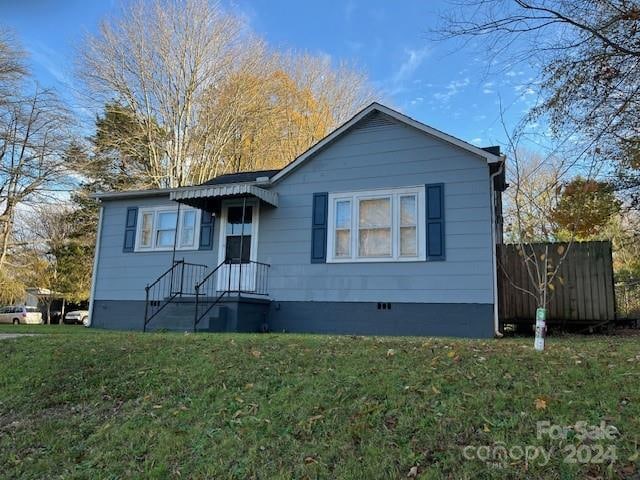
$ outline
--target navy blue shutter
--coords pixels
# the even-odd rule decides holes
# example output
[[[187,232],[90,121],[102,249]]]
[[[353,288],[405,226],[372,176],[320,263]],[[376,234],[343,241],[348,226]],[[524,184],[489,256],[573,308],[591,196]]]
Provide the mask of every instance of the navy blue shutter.
[[[311,263],[326,263],[327,224],[328,210],[328,193],[313,193],[313,199],[311,249]]]
[[[138,208],[136,207],[128,207],[127,210],[125,222],[125,230],[124,235],[123,252],[133,252],[135,248],[136,226],[137,226]]]
[[[215,221],[212,213],[203,210],[201,213],[200,234],[199,243],[199,250],[213,250],[213,241],[214,225]]]
[[[444,199],[444,184],[427,184],[425,187],[426,211],[426,257],[427,261],[440,261],[445,260],[445,222]]]

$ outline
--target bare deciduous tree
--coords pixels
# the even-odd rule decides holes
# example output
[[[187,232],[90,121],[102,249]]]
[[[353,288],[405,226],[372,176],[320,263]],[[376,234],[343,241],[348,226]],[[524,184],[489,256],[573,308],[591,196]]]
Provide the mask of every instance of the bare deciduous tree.
[[[8,95],[8,87],[25,76],[27,72],[24,62],[24,53],[14,38],[11,32],[0,27],[0,103],[4,100],[4,96]]]
[[[151,2],[139,2],[124,10],[121,18],[102,22],[98,34],[87,39],[87,47],[82,56],[81,73],[92,93],[104,103],[116,101],[131,111],[137,121],[149,147],[147,174],[157,186],[177,186],[187,183],[191,164],[203,158],[203,151],[209,143],[210,132],[200,122],[203,99],[207,91],[218,86],[233,68],[241,38],[241,24],[233,17],[223,14],[216,4],[211,4],[206,0],[156,0]]]
[[[271,51],[263,41],[251,34],[241,20],[224,12],[220,7],[205,0],[155,0],[150,3],[139,3],[126,10],[120,18],[102,24],[99,34],[89,38],[82,56],[81,72],[93,97],[105,104],[117,103],[137,126],[132,131],[136,137],[127,142],[115,140],[119,147],[128,145],[136,155],[140,150],[138,143],[144,143],[146,172],[152,185],[161,187],[200,183],[220,174],[242,170],[281,167],[321,138],[333,127],[353,114],[375,95],[365,76],[344,64],[334,68],[328,59],[307,55],[281,54]]]
[[[511,186],[507,191],[505,215],[507,226],[506,232],[507,241],[515,244],[526,273],[525,281],[513,277],[501,260],[500,263],[502,272],[514,288],[533,298],[538,309],[545,312],[541,332],[536,325],[536,348],[545,344],[543,342],[547,307],[553,295],[556,281],[562,282],[559,272],[573,242],[573,236],[564,239],[565,243],[552,245],[558,240],[554,214],[558,202],[559,186],[567,172],[562,161],[550,154],[547,158],[541,154],[529,152],[521,148],[520,143],[522,137],[520,133],[510,134],[504,129],[509,141],[507,155],[509,162],[507,174]]]
[[[557,240],[556,235],[557,231],[553,216],[553,211],[557,204],[559,195],[558,187],[563,182],[563,162],[559,159],[554,157],[548,158],[541,153],[519,148],[515,152],[510,152],[506,173],[511,187],[505,191],[505,209],[506,225],[505,234],[507,242],[547,242]]]
[[[494,59],[500,56],[499,64],[512,66],[520,62],[539,66],[539,77],[536,82],[541,94],[541,100],[526,119],[545,117],[549,119],[553,134],[570,139],[578,145],[577,156],[592,164],[597,160],[609,160],[623,169],[638,170],[637,160],[640,154],[640,5],[637,1],[623,0],[472,0],[460,2],[452,0],[453,8],[443,15],[444,22],[438,33],[445,38],[477,39]],[[640,196],[640,183],[636,177],[631,185]]]
[[[70,129],[72,122],[69,114],[53,92],[36,87],[32,93],[24,94],[20,92],[14,96],[0,108],[0,269],[4,266],[9,248],[16,211],[19,204],[31,199],[51,196],[51,192],[60,189],[68,172],[64,157],[64,153],[71,139]]]

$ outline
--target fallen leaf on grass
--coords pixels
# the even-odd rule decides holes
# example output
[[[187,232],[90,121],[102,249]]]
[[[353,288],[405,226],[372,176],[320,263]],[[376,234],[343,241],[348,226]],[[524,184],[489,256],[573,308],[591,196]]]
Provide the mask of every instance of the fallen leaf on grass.
[[[630,476],[634,474],[636,470],[636,468],[634,464],[628,464],[620,468],[620,473],[625,476]]]
[[[536,398],[534,402],[535,408],[537,410],[545,410],[547,407],[547,402],[545,399],[541,398]]]
[[[416,478],[418,474],[418,468],[417,466],[413,466],[409,471],[407,475],[408,478]]]
[[[251,355],[256,358],[260,358],[261,356],[261,352],[257,350],[253,350],[252,352],[251,350]]]
[[[432,390],[435,395],[436,393],[436,395],[441,393],[439,389],[438,389],[434,386],[432,386]]]
[[[316,464],[319,462],[316,460],[312,457],[305,457],[304,462],[306,464]]]
[[[394,356],[396,352],[395,351],[394,349],[388,349],[386,355],[388,357]]]

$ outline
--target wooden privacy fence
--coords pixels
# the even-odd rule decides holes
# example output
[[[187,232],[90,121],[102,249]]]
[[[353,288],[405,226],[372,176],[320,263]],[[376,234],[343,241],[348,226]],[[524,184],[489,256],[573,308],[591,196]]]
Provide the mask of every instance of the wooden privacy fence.
[[[563,327],[596,325],[615,320],[616,314],[611,243],[607,241],[595,241],[589,242],[528,244],[524,249],[529,253],[533,249],[539,259],[548,251],[550,265],[556,265],[563,259],[557,276],[549,290],[548,319],[549,324]],[[517,245],[498,245],[498,283],[500,320],[504,324],[533,323],[535,319],[536,301],[534,297],[522,291],[522,289],[535,292],[527,267]]]

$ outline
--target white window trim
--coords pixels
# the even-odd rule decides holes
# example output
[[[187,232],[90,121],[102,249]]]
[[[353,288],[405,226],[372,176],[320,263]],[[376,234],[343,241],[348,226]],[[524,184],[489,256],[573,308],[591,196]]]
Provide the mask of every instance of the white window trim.
[[[156,226],[159,213],[178,213],[178,208],[169,206],[161,206],[157,207],[139,208],[136,229],[135,252],[150,252],[173,251],[173,245],[166,247],[159,247],[155,246],[157,234]],[[201,216],[198,209],[189,207],[181,206],[179,210],[178,226],[175,241],[175,251],[199,250],[199,243]],[[194,244],[191,246],[180,246],[181,242],[183,219],[184,212],[195,211],[195,219]],[[152,246],[143,246],[140,244],[142,236],[142,221],[143,215],[149,213],[153,213],[152,230]]]
[[[420,186],[336,193],[330,193],[328,197],[329,210],[328,214],[327,243],[327,263],[352,263],[407,262],[426,261],[426,254],[425,186]],[[389,196],[392,200],[392,255],[383,257],[358,257],[358,248],[359,200],[370,198],[380,198]],[[417,256],[400,256],[400,196],[415,195],[417,203]],[[336,231],[335,224],[336,202],[342,200],[351,200],[351,257],[335,257],[335,235]]]

